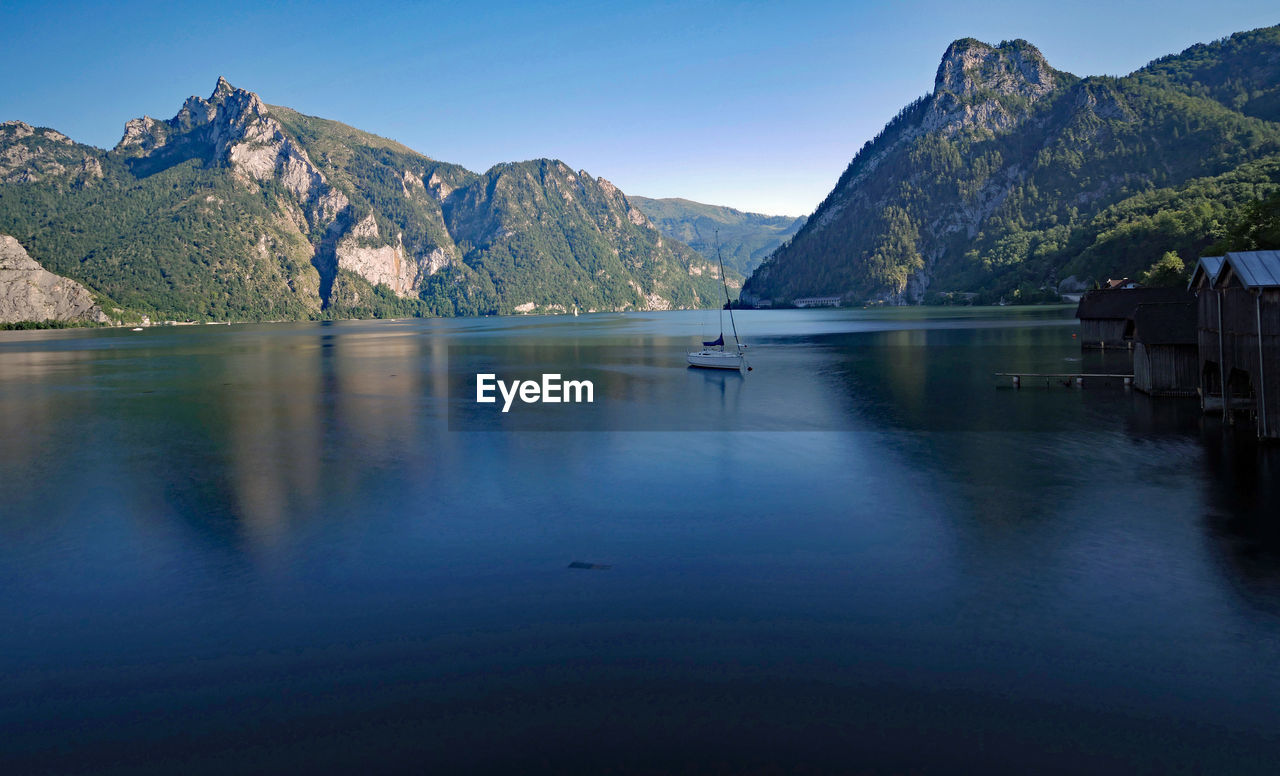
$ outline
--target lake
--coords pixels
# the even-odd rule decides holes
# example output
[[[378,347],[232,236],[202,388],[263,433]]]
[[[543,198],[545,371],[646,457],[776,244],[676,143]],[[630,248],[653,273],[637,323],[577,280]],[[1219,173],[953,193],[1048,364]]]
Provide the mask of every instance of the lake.
[[[39,774],[410,772],[633,773],[1275,772],[1280,749],[1280,452],[1199,413],[1196,400],[1151,399],[1113,382],[1011,386],[994,372],[1129,372],[1127,353],[1080,353],[1070,308],[744,311],[737,316],[754,370],[747,374],[686,369],[684,350],[719,333],[715,311],[539,317],[0,332],[0,772]],[[592,404],[476,405],[473,383],[478,370],[524,378],[550,371],[594,382]]]

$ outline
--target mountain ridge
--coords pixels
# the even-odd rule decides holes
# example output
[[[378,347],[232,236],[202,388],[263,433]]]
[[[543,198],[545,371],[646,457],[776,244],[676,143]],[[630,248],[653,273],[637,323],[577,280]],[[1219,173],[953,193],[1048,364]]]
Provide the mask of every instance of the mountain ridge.
[[[718,269],[687,246],[664,237],[611,183],[553,160],[502,163],[480,175],[347,125],[269,104],[220,78],[209,98],[190,96],[171,120],[138,117],[127,122],[119,142],[110,151],[74,143],[57,132],[8,121],[0,131],[0,230],[16,235],[41,262],[87,285],[116,315],[236,319],[484,314],[525,311],[661,309],[712,305],[720,296]]]
[[[1255,186],[1254,199],[1280,186],[1272,161],[1280,151],[1280,125],[1265,118],[1280,70],[1280,26],[1246,32],[1162,58],[1126,77],[1082,77],[1056,70],[1026,41],[1007,41],[995,46],[964,38],[950,45],[938,69],[933,92],[910,103],[857,153],[807,224],[758,268],[744,286],[744,298],[784,303],[799,296],[840,294],[848,302],[917,303],[955,292],[977,293],[987,302],[1003,296],[1026,301],[1054,298],[1056,286],[1139,272],[1167,250],[1181,251],[1189,261],[1210,242],[1242,198],[1242,177]],[[1198,74],[1224,72],[1223,61],[1253,63],[1248,80],[1202,82]],[[1255,106],[1256,117],[1235,109],[1232,104]]]

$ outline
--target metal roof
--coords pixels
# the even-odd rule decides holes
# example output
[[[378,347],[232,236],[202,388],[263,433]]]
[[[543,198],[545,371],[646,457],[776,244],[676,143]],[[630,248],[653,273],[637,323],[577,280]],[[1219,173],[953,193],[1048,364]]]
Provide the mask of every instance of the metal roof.
[[[1189,288],[1195,288],[1198,279],[1202,272],[1207,276],[1209,286],[1212,287],[1216,282],[1224,262],[1224,256],[1206,256],[1200,258],[1189,282]]]
[[[1271,287],[1280,287],[1280,251],[1274,250],[1265,251],[1235,252],[1227,253],[1224,258],[1224,268],[1228,265],[1245,288]]]

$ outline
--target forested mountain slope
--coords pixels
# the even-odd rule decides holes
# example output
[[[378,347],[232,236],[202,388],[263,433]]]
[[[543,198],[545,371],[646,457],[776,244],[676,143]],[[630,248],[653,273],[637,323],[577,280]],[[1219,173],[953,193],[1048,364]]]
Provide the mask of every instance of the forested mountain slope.
[[[932,93],[910,104],[856,155],[832,191],[797,235],[777,250],[745,284],[744,297],[785,302],[800,296],[842,294],[848,301],[927,302],[940,292],[979,292],[984,299],[1032,300],[1052,295],[1052,289],[1068,278],[1085,283],[1111,276],[1134,275],[1171,249],[1191,260],[1218,237],[1233,211],[1280,188],[1280,128],[1276,112],[1280,65],[1280,26],[1243,33],[1158,60],[1125,78],[1079,77],[1053,69],[1035,47],[1022,40],[989,45],[970,39],[955,41],[942,58]]]

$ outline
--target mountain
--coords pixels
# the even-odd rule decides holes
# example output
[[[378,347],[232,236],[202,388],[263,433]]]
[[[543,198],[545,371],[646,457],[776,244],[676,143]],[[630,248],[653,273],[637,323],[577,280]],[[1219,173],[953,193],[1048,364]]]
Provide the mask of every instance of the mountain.
[[[634,195],[628,197],[629,202],[649,217],[663,234],[688,245],[710,260],[716,260],[716,232],[726,268],[747,276],[784,241],[796,233],[805,222],[806,217],[772,216],[746,212],[722,206],[709,205],[678,198],[653,199]]]
[[[1036,48],[1021,39],[993,46],[971,39],[956,40],[943,55],[932,92],[908,105],[859,152],[805,226],[755,271],[743,288],[743,297],[786,302],[802,296],[839,294],[852,302],[909,303],[940,300],[950,292],[978,292],[981,300],[1052,298],[1059,284],[1084,285],[1108,277],[1134,276],[1171,249],[1191,261],[1221,234],[1234,211],[1280,187],[1280,26],[1245,32],[1160,59],[1126,77],[1079,77],[1052,68]]]
[[[190,97],[172,119],[137,118],[127,122],[121,141],[109,151],[75,143],[54,130],[11,121],[0,126],[0,231],[14,235],[46,268],[84,284],[114,317],[245,320],[424,315],[456,315],[571,310],[659,309],[716,305],[721,293],[718,267],[691,249],[665,236],[610,183],[551,159],[499,165],[483,174],[430,158],[397,143],[333,121],[264,103],[257,95],[219,80],[210,98]]]

